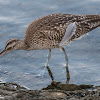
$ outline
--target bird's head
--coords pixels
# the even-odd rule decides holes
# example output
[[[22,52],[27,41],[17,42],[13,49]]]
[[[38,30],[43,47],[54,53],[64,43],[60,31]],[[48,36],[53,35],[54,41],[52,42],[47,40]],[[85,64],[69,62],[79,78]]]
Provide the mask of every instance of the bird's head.
[[[1,56],[7,53],[15,50],[22,49],[23,44],[23,40],[13,38],[13,39],[8,40],[6,43],[5,49],[0,53],[0,57]]]

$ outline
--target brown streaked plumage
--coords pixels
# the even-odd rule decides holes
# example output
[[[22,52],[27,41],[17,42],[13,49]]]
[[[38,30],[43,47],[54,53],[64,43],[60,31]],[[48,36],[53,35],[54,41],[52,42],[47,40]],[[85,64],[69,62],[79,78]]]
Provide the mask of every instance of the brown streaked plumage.
[[[33,21],[28,27],[26,31],[25,38],[24,40],[27,42],[28,46],[33,47],[33,49],[48,49],[57,48],[65,33],[67,26],[71,23],[75,22],[77,26],[76,34],[73,36],[72,37],[69,41],[73,41],[75,39],[92,30],[100,25],[100,15],[79,15],[63,14],[51,14],[53,15],[48,15],[44,17],[42,17],[38,19]]]
[[[61,48],[63,51],[65,55],[66,63],[66,69],[68,73],[67,72],[67,80],[69,81],[70,78],[68,68],[68,58],[63,46],[62,41],[63,39],[63,42],[67,41],[69,43],[74,40],[78,38],[92,30],[100,26],[100,15],[78,15],[66,14],[62,14],[58,13],[60,14],[53,14],[42,17],[37,19],[30,23],[26,30],[25,36],[24,39],[21,40],[17,39],[11,39],[7,41],[5,49],[0,53],[2,55],[8,52],[15,50],[21,49],[29,51],[30,50],[48,49],[49,49],[49,55],[47,60],[46,67],[48,67],[49,62],[51,54],[51,49],[56,48]],[[51,75],[52,81],[53,79],[52,74],[49,70],[49,74]],[[67,35],[68,39],[64,39],[65,35]]]

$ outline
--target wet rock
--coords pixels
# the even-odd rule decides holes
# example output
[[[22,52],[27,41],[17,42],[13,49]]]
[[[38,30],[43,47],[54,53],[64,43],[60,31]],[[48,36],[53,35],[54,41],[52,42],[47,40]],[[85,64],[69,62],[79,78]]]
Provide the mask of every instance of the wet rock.
[[[52,82],[54,83],[50,83],[52,84],[47,86],[49,87],[43,88],[43,90],[54,89],[62,90],[71,91],[84,89],[88,89],[93,87],[93,85],[79,85],[79,86],[75,84],[62,84],[59,82]]]
[[[93,85],[80,85],[78,86],[74,84],[62,84],[58,82],[53,82],[55,83],[50,83],[52,84],[47,87],[41,90],[29,90],[15,83],[0,83],[0,100],[100,100],[100,89],[99,85],[98,87],[93,87]]]

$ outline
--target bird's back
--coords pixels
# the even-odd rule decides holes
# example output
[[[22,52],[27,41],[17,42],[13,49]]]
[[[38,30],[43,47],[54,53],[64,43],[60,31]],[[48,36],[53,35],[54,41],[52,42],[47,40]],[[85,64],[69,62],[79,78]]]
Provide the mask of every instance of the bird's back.
[[[68,25],[71,23],[75,22],[77,27],[76,32],[76,34],[72,36],[72,38],[68,41],[72,41],[77,38],[84,34],[85,34],[90,31],[99,26],[100,26],[100,15],[80,15],[64,14],[52,14],[50,15],[49,15],[39,18],[35,20],[31,23],[29,25],[26,31],[25,38],[26,39],[24,39],[28,46],[29,44],[31,50],[32,49],[49,49],[58,47],[58,45],[61,41],[64,36],[65,33]]]

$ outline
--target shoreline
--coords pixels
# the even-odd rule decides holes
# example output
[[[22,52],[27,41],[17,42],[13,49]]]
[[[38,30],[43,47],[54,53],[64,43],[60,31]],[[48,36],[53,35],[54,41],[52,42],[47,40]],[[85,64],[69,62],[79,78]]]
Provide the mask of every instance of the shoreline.
[[[100,86],[95,86],[95,87],[92,85],[78,85],[80,86],[73,84],[61,84],[57,82],[53,83],[50,83],[52,84],[47,87],[40,90],[29,90],[26,88],[15,83],[0,83],[0,100],[100,100]]]

